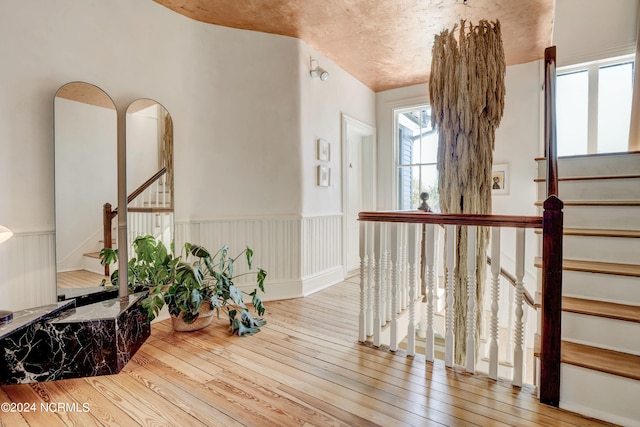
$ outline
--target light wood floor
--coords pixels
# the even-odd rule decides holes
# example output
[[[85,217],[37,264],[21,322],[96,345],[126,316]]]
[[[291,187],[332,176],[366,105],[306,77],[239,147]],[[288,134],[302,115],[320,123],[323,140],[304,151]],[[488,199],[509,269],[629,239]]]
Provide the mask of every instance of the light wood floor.
[[[507,384],[445,368],[443,362],[426,363],[423,356],[408,358],[401,352],[394,354],[357,343],[357,315],[358,285],[353,279],[306,298],[266,303],[268,324],[256,336],[241,338],[229,336],[224,322],[200,331],[188,333],[172,332],[169,320],[153,324],[152,335],[122,372],[117,375],[25,385],[3,386],[0,391],[0,402],[36,403],[36,411],[19,414],[0,412],[0,425],[7,426],[155,426],[367,426],[425,426],[436,425],[459,426],[591,426],[608,425],[538,403],[531,389],[515,389]],[[41,402],[77,404],[79,411],[48,413],[40,408]]]
[[[107,286],[111,285],[110,277],[84,270],[75,270],[73,271],[63,272],[57,273],[57,287],[63,289],[89,288],[101,286],[102,281],[105,280]]]

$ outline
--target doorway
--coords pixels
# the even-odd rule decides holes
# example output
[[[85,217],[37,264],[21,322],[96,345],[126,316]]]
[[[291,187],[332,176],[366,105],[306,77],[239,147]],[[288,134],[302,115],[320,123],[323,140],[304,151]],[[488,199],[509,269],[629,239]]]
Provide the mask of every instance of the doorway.
[[[342,158],[343,182],[342,186],[343,202],[343,261],[345,277],[358,270],[360,264],[359,247],[360,235],[359,231],[358,212],[376,210],[376,176],[375,172],[376,146],[375,129],[368,125],[343,113],[342,118]]]

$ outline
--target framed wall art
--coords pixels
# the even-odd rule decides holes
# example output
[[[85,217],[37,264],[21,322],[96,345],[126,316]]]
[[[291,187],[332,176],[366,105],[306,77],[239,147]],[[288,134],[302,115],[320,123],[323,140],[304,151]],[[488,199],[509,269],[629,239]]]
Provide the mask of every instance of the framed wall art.
[[[327,166],[326,166],[321,165],[317,166],[317,185],[323,187],[328,187],[330,184],[331,169]]]
[[[504,195],[509,194],[509,165],[505,163],[506,164],[494,164],[492,167],[492,174],[491,176],[492,180],[491,184],[492,188],[492,195]]]
[[[317,159],[321,161],[329,161],[330,159],[330,143],[326,140],[322,139],[318,139],[317,142]]]

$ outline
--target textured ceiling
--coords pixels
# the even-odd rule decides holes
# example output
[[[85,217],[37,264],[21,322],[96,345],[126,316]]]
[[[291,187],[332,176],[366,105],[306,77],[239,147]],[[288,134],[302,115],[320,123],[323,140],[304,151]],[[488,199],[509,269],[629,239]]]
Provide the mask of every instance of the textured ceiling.
[[[212,24],[296,37],[304,41],[376,92],[421,83],[428,81],[433,39],[436,34],[452,27],[462,19],[477,23],[480,19],[500,20],[507,66],[543,58],[544,50],[551,42],[554,0],[424,0],[187,0],[153,0],[190,18]]]

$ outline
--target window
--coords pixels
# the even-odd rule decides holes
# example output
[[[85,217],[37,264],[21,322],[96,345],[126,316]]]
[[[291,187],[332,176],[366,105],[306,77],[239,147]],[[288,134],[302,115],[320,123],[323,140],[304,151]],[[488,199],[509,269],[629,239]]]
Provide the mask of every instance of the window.
[[[558,149],[558,156],[627,151],[633,85],[634,65],[633,56],[613,60],[596,62],[580,66],[565,67],[558,70],[556,101]]]
[[[437,151],[438,139],[436,130],[431,126],[431,108],[426,105],[414,108],[395,111],[395,120],[397,157],[398,195],[398,209],[405,210],[417,209],[422,204],[419,196],[421,192],[429,193],[428,203],[433,210],[439,211],[437,188]]]

